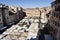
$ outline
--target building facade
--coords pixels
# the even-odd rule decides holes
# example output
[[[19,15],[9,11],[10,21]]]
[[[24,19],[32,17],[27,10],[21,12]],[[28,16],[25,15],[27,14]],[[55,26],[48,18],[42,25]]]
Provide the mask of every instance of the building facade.
[[[9,13],[8,8],[8,6],[3,5],[5,4],[0,4],[0,9],[1,17],[1,21],[2,21],[4,26],[9,22],[7,22],[9,14],[7,13]]]
[[[21,20],[24,16],[23,9],[24,8],[12,6],[7,6],[3,4],[0,4],[0,26],[5,26],[14,24]]]
[[[13,16],[12,17],[14,21],[12,22],[16,22],[20,20],[21,18],[22,20],[23,14],[23,8],[19,7],[11,6],[9,7],[10,15],[12,12]],[[14,19],[13,17],[14,15]],[[10,16],[11,18],[11,15]]]
[[[0,7],[0,26],[3,26],[3,21],[2,14],[1,5]]]
[[[50,33],[53,37],[54,40],[60,40],[60,0],[55,0],[55,1],[50,4],[52,4],[51,7],[52,7],[50,21],[49,19],[49,24],[50,28],[49,29]]]
[[[40,9],[38,8],[26,8],[25,11],[27,16],[30,17],[40,17]]]

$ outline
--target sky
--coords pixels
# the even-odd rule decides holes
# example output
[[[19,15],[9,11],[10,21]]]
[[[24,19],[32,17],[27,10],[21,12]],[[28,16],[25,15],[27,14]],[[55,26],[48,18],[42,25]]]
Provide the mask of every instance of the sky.
[[[52,0],[0,0],[0,3],[10,6],[20,6],[24,8],[30,8],[41,7],[50,6],[52,4],[50,3],[54,1]]]

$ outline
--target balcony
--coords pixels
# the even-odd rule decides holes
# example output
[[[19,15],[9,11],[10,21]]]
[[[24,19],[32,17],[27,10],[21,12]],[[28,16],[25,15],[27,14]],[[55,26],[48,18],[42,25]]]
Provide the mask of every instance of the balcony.
[[[60,3],[58,3],[57,5],[56,3],[55,10],[59,11],[60,9]]]
[[[57,22],[58,22],[58,17],[53,17],[53,20]]]
[[[53,19],[56,21],[58,21],[59,17],[59,11],[53,11]]]
[[[50,24],[50,25],[53,29],[57,29],[58,25],[55,21],[51,21]]]
[[[53,11],[53,13],[59,13],[59,11]]]

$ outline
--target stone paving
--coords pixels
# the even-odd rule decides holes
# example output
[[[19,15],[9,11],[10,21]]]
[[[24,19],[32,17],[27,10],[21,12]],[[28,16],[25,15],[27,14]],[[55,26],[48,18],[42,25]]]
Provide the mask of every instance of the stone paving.
[[[30,26],[28,34],[28,37],[26,38],[31,39],[31,38],[34,39],[37,37],[38,29],[38,23],[32,23]]]
[[[25,18],[15,25],[12,25],[12,27],[8,29],[4,32],[2,33],[4,34],[0,35],[0,40],[30,40],[31,38],[36,40],[38,40],[38,38],[36,39],[38,30],[39,20],[40,19],[35,19],[27,17],[25,17]]]

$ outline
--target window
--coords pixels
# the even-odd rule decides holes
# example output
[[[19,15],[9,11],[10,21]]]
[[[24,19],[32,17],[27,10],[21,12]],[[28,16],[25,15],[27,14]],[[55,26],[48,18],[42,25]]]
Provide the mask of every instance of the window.
[[[57,26],[57,22],[55,22],[55,26]]]
[[[60,18],[60,13],[59,15],[59,20]]]
[[[55,13],[52,14],[55,16]]]
[[[9,12],[9,16],[14,15],[14,13],[10,11]]]
[[[1,10],[0,8],[0,12],[1,14]]]
[[[54,19],[53,22],[52,20],[53,24],[55,23]]]
[[[60,23],[58,23],[58,27],[60,27]]]
[[[58,13],[56,13],[55,16],[58,17]]]
[[[11,10],[15,12],[15,10],[13,9]]]
[[[1,22],[1,18],[0,20]]]
[[[1,18],[1,13],[0,16]]]

